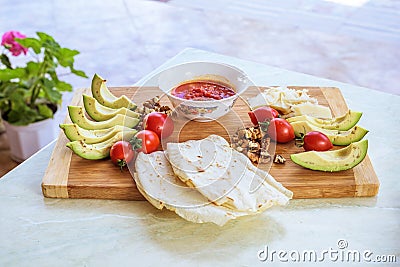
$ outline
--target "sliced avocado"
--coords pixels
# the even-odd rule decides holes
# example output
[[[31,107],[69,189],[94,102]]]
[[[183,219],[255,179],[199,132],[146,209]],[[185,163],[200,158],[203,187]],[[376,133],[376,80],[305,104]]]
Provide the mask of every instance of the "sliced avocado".
[[[136,104],[131,101],[127,96],[123,95],[121,97],[117,97],[112,94],[109,90],[106,85],[106,80],[105,80],[101,77],[99,75],[95,74],[92,80],[91,89],[94,98],[101,104],[110,108],[118,109],[123,107],[134,110],[137,107]]]
[[[98,122],[89,120],[84,114],[85,113],[83,107],[77,106],[68,106],[68,111],[71,119],[73,123],[75,123],[80,127],[84,129],[90,130],[94,130],[110,128],[114,126],[119,125],[131,128],[135,127],[139,123],[139,119],[126,116],[119,114],[116,115],[112,118],[108,120]]]
[[[305,134],[312,131],[318,131],[323,133],[329,138],[333,145],[348,145],[354,142],[360,141],[369,131],[359,126],[355,126],[352,128],[346,131],[331,130],[323,129],[310,123],[306,121],[298,121],[296,122],[292,122],[291,124],[294,130],[296,137],[300,137]]]
[[[108,158],[112,145],[118,141],[122,140],[123,136],[123,132],[120,132],[115,135],[112,138],[100,143],[94,144],[88,144],[81,140],[77,141],[73,141],[66,144],[67,147],[71,149],[74,153],[83,158],[93,160]]]
[[[114,117],[115,115],[120,114],[135,118],[139,117],[140,114],[137,113],[124,107],[117,109],[110,108],[102,105],[94,98],[88,95],[84,94],[83,95],[83,101],[85,109],[89,116],[93,119],[97,121],[102,121],[110,119]]]
[[[124,136],[128,136],[129,139],[137,133],[137,130],[118,125],[110,128],[97,130],[87,130],[80,127],[75,123],[73,124],[60,124],[60,127],[64,132],[67,138],[71,141],[77,141],[81,140],[87,144],[91,144],[98,143],[102,142],[111,138],[119,132],[123,132]]]
[[[290,123],[298,121],[306,121],[314,125],[324,129],[346,131],[350,129],[355,126],[362,116],[362,112],[360,112],[349,110],[345,115],[331,119],[321,119],[306,115],[297,116],[286,119]]]
[[[367,153],[368,147],[368,140],[363,140],[358,142],[353,143],[341,149],[330,151],[321,152],[315,151],[309,151],[291,155],[291,160],[295,163],[303,167],[314,170],[323,171],[330,171],[328,172],[340,171],[350,169],[354,167],[360,163],[365,157]]]

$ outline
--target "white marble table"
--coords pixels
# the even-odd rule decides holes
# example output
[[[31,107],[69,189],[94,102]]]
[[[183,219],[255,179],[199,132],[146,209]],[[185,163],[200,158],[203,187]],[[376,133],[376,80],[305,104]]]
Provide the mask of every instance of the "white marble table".
[[[370,143],[369,154],[381,184],[380,191],[377,197],[365,198],[294,200],[286,207],[272,209],[259,216],[237,220],[222,227],[206,224],[201,225],[187,222],[170,212],[157,210],[146,202],[99,200],[47,199],[42,196],[40,184],[49,160],[54,143],[42,150],[0,179],[0,266],[254,266],[271,264],[271,257],[264,262],[258,259],[258,252],[268,246],[269,252],[282,250],[288,253],[279,255],[274,253],[273,265],[280,265],[282,260],[292,261],[291,257],[308,250],[315,250],[320,260],[325,250],[367,252],[366,256],[372,259],[379,255],[395,255],[400,263],[400,183],[399,179],[400,145],[400,97],[346,84],[193,49],[186,49],[161,67],[192,60],[215,60],[238,66],[250,74],[258,85],[300,85],[335,86],[340,88],[349,106],[353,109],[363,111],[362,125],[370,130],[368,137]],[[322,266],[342,266],[341,257],[333,253],[332,261],[326,253]],[[341,238],[347,242],[347,249],[339,250],[337,243]],[[378,264],[387,267],[388,262]],[[337,256],[340,262],[333,262]]]

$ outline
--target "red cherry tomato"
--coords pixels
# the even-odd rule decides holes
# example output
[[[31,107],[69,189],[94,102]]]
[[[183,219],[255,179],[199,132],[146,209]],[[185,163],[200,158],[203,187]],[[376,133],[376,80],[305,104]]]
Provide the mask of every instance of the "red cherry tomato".
[[[111,161],[116,165],[122,168],[123,167],[127,165],[134,157],[134,152],[130,143],[126,141],[119,141],[115,143],[112,145],[110,152]]]
[[[333,146],[331,142],[327,136],[323,133],[316,131],[311,131],[313,132],[309,132],[304,136],[303,141],[304,142],[303,147],[306,151],[312,151],[310,150],[319,151],[326,151],[332,148]]]
[[[135,135],[136,139],[141,139],[141,148],[136,149],[139,152],[143,152],[147,154],[156,151],[160,143],[160,140],[158,136],[155,132],[148,130],[144,130],[140,131]]]
[[[174,128],[174,124],[171,118],[167,116],[167,114],[159,112],[153,112],[148,114],[147,114],[143,121],[144,129],[149,130],[150,130],[156,133],[160,139],[163,138],[169,137],[173,132]]]
[[[294,130],[290,123],[288,123],[285,119],[279,118],[273,118],[270,122],[267,132],[271,139],[278,142],[279,143],[286,143],[294,139],[295,137]]]
[[[258,122],[263,122],[271,120],[271,119],[279,117],[279,113],[275,109],[268,107],[260,107],[252,111],[248,112],[248,114],[253,124],[253,125],[257,126],[258,124]]]

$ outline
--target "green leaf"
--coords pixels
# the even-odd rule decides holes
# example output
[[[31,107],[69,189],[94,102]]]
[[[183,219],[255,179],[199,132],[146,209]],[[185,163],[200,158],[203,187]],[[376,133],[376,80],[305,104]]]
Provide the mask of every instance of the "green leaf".
[[[21,78],[25,76],[26,72],[24,68],[17,68],[13,69],[4,69],[0,70],[0,81],[9,81],[16,78]]]
[[[62,95],[60,92],[55,89],[55,83],[52,81],[46,78],[45,77],[44,82],[42,87],[44,94],[45,98],[49,100],[50,102],[54,103],[58,103],[61,101]]]
[[[61,48],[59,51],[59,53],[56,53],[55,56],[62,67],[72,67],[74,63],[74,56],[80,53],[76,50],[72,50],[67,48]]]
[[[55,42],[54,38],[51,36],[43,32],[38,32],[36,33],[42,42],[48,41]]]
[[[16,110],[14,109],[7,113],[7,118],[6,118],[8,122],[14,125],[27,125],[36,121],[40,120],[41,117],[40,117],[36,111],[32,109],[27,106],[26,106],[22,109]]]
[[[60,56],[65,57],[73,57],[79,54],[80,52],[76,50],[68,49],[70,48],[61,48],[60,51]]]
[[[74,61],[74,59],[72,58],[60,57],[58,60],[59,64],[63,67],[68,67],[73,65]]]
[[[67,91],[72,91],[72,85],[66,82],[62,81],[57,81],[55,86],[58,90],[62,92]]]
[[[26,68],[30,76],[38,76],[39,71],[40,67],[40,63],[31,61],[27,63],[27,67]]]
[[[38,105],[38,108],[39,114],[45,118],[53,118],[53,111],[45,104],[42,104]]]
[[[1,54],[0,59],[1,63],[3,63],[7,68],[12,69],[12,66],[10,61],[7,55],[5,54]]]
[[[88,78],[88,77],[85,73],[84,71],[74,69],[72,66],[70,69],[72,73],[76,75],[81,77]]]
[[[6,90],[8,98],[4,106],[2,103],[2,111],[5,118],[9,123],[16,125],[26,125],[33,122],[37,120],[38,112],[27,105],[25,101],[25,96],[26,90],[14,86],[14,88]],[[5,105],[7,108],[3,109]]]
[[[45,56],[44,61],[53,61],[56,56],[60,53],[61,46],[56,42],[53,40],[46,40],[45,42],[44,40],[43,46],[45,50],[44,52]]]
[[[48,73],[52,80],[56,83],[60,82],[59,81],[59,79],[55,70],[49,70]]]
[[[33,38],[23,38],[25,39],[16,38],[15,40],[20,44],[25,47],[28,48],[32,48],[35,53],[38,54],[41,52],[42,43],[37,39]]]

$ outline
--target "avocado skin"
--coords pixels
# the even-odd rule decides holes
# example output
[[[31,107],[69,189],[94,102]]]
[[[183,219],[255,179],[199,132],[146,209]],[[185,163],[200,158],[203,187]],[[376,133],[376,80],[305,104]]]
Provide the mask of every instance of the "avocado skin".
[[[95,144],[88,144],[81,140],[69,142],[65,145],[69,148],[76,154],[84,159],[95,160],[103,159],[109,157],[111,146],[118,141],[121,141],[123,138],[123,133],[119,132],[111,138],[103,142]]]
[[[106,85],[106,80],[101,77],[97,74],[94,74],[94,76],[92,80],[91,89],[92,94],[95,99],[101,104],[110,108],[112,108],[116,109],[124,107],[133,110],[137,108],[136,104],[132,102],[129,98],[124,95],[118,98],[112,94],[109,90]]]
[[[362,112],[355,111],[349,110],[345,115],[331,119],[325,119],[315,118],[310,116],[304,115],[292,117],[286,120],[290,123],[298,121],[306,121],[320,128],[329,130],[333,130],[346,131],[354,127],[360,119],[362,115]]]
[[[364,128],[356,125],[352,128],[346,131],[331,130],[323,129],[310,123],[306,121],[297,121],[291,123],[295,133],[296,137],[300,137],[305,134],[312,131],[316,131],[324,133],[331,141],[333,145],[337,145],[344,146],[351,144],[351,143],[360,141],[369,131]]]
[[[334,172],[346,170],[353,168],[363,161],[367,154],[368,146],[368,140],[363,140],[358,142],[353,143],[348,146],[338,150],[321,152],[313,151],[304,152],[296,154],[292,154],[290,157],[293,162],[305,168],[313,170],[329,172]],[[330,156],[332,156],[332,160],[326,159]]]
[[[77,124],[81,128],[89,130],[96,130],[110,128],[116,125],[119,125],[131,128],[135,127],[139,122],[139,119],[125,116],[120,114],[115,115],[114,117],[108,120],[98,122],[89,120],[84,114],[85,113],[83,107],[79,106],[68,106],[68,111],[72,122]]]
[[[118,125],[111,128],[96,130],[88,130],[80,128],[77,124],[59,124],[60,127],[64,132],[67,138],[71,141],[77,141],[81,140],[87,144],[91,144],[98,143],[105,141],[111,138],[119,132],[123,132],[124,136],[132,136],[137,133],[137,130]]]
[[[139,114],[135,112],[124,107],[117,109],[113,109],[102,105],[94,98],[88,95],[84,94],[83,95],[83,101],[85,109],[88,114],[93,120],[98,121],[102,121],[107,120],[112,118],[118,114],[120,114],[135,118],[139,117]],[[99,104],[103,110],[103,111],[98,110],[97,107]]]

